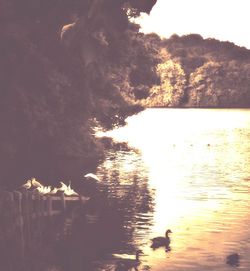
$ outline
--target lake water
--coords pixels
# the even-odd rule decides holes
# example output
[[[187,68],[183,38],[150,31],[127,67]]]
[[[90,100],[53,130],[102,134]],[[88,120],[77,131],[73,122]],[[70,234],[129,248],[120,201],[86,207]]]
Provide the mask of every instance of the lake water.
[[[219,271],[238,270],[250,271],[250,121],[250,110],[246,109],[148,109],[135,116],[128,118],[127,126],[107,133],[117,141],[128,143],[132,150],[108,151],[106,161],[99,166],[97,173],[107,185],[108,195],[116,199],[116,210],[123,212],[123,219],[122,223],[125,233],[120,244],[113,253],[131,254],[136,248],[144,251],[138,270],[198,271],[213,270]],[[164,247],[154,250],[150,248],[150,239],[157,236],[163,236],[167,228],[172,230],[170,246],[171,250],[166,252]],[[234,252],[240,255],[239,266],[235,267],[226,264],[226,257]],[[102,269],[106,270],[104,262]]]

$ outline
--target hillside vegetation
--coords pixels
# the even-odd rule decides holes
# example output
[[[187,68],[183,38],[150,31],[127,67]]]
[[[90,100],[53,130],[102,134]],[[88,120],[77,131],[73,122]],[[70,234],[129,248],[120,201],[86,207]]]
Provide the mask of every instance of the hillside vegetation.
[[[162,57],[162,61],[157,68],[160,79],[160,85],[153,87],[150,92],[150,97],[142,101],[145,106],[193,107],[250,107],[250,51],[243,47],[239,47],[229,42],[223,42],[213,39],[203,39],[199,34],[193,34],[182,36],[174,35],[168,39],[160,40],[155,34],[151,34],[151,40],[153,39]]]

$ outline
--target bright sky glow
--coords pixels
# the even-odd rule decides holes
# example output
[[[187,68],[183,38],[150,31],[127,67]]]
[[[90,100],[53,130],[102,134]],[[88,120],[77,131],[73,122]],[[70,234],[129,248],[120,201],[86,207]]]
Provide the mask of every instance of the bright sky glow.
[[[250,0],[183,0],[158,0],[149,17],[145,14],[137,21],[141,24],[143,32],[148,33],[155,32],[163,37],[168,37],[175,33],[179,35],[183,35],[193,33],[201,34],[205,38],[215,38],[220,40],[233,42],[238,45],[250,49],[250,34],[249,30],[250,22],[250,18],[249,14],[250,10]]]

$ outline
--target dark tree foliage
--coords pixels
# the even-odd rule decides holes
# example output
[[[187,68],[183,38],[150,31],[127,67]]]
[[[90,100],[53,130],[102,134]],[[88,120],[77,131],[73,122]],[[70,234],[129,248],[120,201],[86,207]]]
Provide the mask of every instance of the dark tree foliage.
[[[138,94],[138,85],[147,89],[155,82],[154,66],[157,61],[157,57],[144,46],[144,36],[138,33],[139,28],[128,20],[128,15],[137,16],[141,11],[149,13],[156,0],[39,0],[0,0],[1,39],[0,46],[0,119],[1,128],[0,141],[0,161],[2,168],[0,175],[0,182],[4,186],[9,185],[17,179],[21,183],[24,178],[32,176],[47,176],[49,171],[53,172],[58,171],[58,176],[63,177],[65,166],[72,159],[91,161],[101,157],[101,149],[93,135],[93,124],[97,122],[104,127],[109,128],[123,124],[126,117],[143,109],[135,101]],[[81,162],[79,167],[84,170],[85,164]],[[131,74],[137,74],[138,80]],[[141,72],[146,66],[146,73]]]

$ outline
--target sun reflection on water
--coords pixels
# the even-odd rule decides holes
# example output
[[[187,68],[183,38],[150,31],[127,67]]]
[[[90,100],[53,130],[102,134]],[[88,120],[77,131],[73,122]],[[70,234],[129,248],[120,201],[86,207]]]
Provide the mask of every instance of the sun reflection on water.
[[[150,109],[134,117],[129,118],[127,126],[104,134],[112,137],[118,141],[125,141],[131,146],[139,149],[144,165],[138,172],[147,169],[145,172],[150,188],[155,191],[155,204],[151,231],[147,241],[143,248],[146,255],[143,257],[145,264],[150,263],[154,270],[202,270],[212,270],[211,268],[216,266],[217,270],[228,270],[224,264],[224,256],[236,248],[241,251],[247,248],[250,253],[249,241],[244,242],[250,232],[245,223],[250,223],[248,212],[250,201],[249,193],[250,187],[249,183],[250,169],[249,165],[250,159],[250,144],[248,139],[250,135],[250,110],[215,110],[169,109],[162,111],[158,109]],[[163,236],[168,227],[173,231],[171,246],[172,250],[167,254],[163,248],[152,252],[149,239],[156,236]],[[137,161],[127,157],[123,162],[124,179],[126,179],[126,172],[134,170]],[[250,269],[250,260],[245,265]]]

